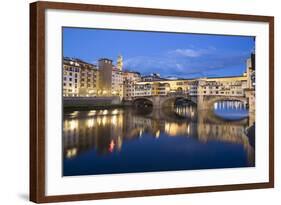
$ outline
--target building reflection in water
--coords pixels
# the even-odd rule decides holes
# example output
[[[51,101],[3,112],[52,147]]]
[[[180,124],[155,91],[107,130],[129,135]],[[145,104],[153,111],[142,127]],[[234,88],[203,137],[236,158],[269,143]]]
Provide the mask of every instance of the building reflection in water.
[[[179,106],[172,109],[157,110],[149,108],[138,110],[131,108],[106,109],[98,110],[66,112],[64,116],[63,129],[64,157],[67,159],[71,159],[89,149],[95,149],[98,155],[107,155],[113,152],[117,152],[121,151],[123,142],[131,140],[137,140],[145,134],[158,139],[162,136],[193,138],[202,143],[207,143],[210,141],[219,141],[223,142],[243,145],[244,149],[247,154],[248,162],[249,166],[253,166],[255,162],[255,158],[254,145],[251,145],[249,138],[246,134],[245,130],[249,127],[249,122],[253,123],[254,119],[243,118],[242,120],[234,121],[224,120],[214,115],[213,111],[197,111],[196,106]],[[237,109],[241,108],[245,109],[244,105],[239,104],[223,103],[221,104],[217,103],[215,109],[221,106],[227,108],[227,106]],[[249,137],[254,138],[254,136]]]

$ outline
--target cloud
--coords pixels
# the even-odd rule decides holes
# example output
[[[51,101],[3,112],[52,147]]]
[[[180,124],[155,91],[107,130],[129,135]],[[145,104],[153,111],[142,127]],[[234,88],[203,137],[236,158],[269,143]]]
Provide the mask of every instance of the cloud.
[[[192,49],[188,48],[184,49],[177,49],[170,51],[165,52],[161,54],[157,54],[149,56],[137,56],[125,59],[124,60],[124,69],[134,70],[138,71],[143,74],[148,74],[154,72],[159,73],[163,76],[190,77],[222,76],[223,75],[241,75],[245,68],[245,63],[246,59],[250,56],[250,51],[228,50],[218,50],[212,47],[197,49]]]
[[[197,49],[193,48],[195,46],[190,47],[192,48],[179,48],[168,52],[170,54],[172,54],[183,57],[195,58],[200,57],[204,55],[207,55],[211,53],[216,51],[216,48],[212,46],[210,46],[207,48],[203,48]]]
[[[198,51],[191,49],[176,49],[176,50],[169,52],[175,54],[176,54],[187,57],[192,57],[192,58],[201,56],[203,54],[199,51]]]

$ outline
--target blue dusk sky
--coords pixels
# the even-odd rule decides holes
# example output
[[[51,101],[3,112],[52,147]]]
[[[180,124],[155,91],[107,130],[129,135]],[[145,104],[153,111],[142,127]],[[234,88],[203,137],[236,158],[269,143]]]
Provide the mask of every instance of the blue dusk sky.
[[[248,36],[204,35],[200,34],[196,34],[156,32],[148,32],[113,30],[74,28],[63,28],[63,57],[69,57],[78,58],[87,62],[97,64],[98,58],[110,58],[116,63],[117,58],[120,53],[123,57],[124,66],[123,69],[139,72],[144,75],[152,73],[158,73],[164,77],[172,76],[175,77],[188,78],[226,76],[234,76],[241,75],[245,70],[246,66],[245,62],[253,50],[255,44],[254,37]]]

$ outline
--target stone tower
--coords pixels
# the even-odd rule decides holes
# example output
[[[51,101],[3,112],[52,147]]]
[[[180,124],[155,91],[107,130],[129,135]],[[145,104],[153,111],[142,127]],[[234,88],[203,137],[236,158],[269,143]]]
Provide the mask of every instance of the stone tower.
[[[117,61],[117,68],[121,71],[122,71],[123,65],[123,57],[120,55],[119,54]]]

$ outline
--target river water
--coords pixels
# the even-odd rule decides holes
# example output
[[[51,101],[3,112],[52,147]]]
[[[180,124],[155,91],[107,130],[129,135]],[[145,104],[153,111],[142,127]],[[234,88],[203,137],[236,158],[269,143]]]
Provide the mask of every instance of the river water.
[[[176,106],[172,108],[158,109],[153,109],[152,107],[136,108],[126,108],[96,109],[84,111],[73,110],[64,112],[63,131],[63,176],[125,173],[142,172],[188,170],[224,168],[250,167],[255,165],[255,133],[247,130],[254,130],[252,125],[254,120],[250,118],[247,107],[243,103],[235,101],[222,101],[214,104],[214,108],[208,111],[204,110],[199,110],[193,105],[186,105]]]

